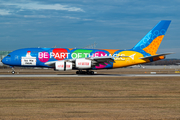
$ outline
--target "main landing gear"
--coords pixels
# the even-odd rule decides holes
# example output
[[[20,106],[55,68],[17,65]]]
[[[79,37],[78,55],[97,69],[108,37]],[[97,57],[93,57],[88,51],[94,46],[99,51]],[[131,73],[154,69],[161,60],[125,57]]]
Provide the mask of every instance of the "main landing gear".
[[[76,74],[83,74],[94,75],[94,71],[85,70],[87,71],[78,70],[80,71],[76,71]]]

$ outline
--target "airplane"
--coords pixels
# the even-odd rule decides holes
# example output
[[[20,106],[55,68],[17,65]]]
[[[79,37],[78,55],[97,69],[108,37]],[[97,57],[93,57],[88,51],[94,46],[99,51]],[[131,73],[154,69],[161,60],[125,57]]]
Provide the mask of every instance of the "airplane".
[[[132,49],[123,50],[117,49],[89,49],[67,48],[29,48],[19,49],[12,52],[2,59],[2,63],[8,65],[12,67],[12,74],[14,74],[15,73],[14,66],[27,67],[39,67],[52,68],[56,71],[60,71],[77,70],[75,74],[88,74],[93,75],[94,71],[92,70],[107,69],[111,69],[118,68],[135,65],[140,64],[147,63],[159,60],[165,59],[165,56],[173,53],[170,53],[156,54],[157,51],[171,22],[171,20],[162,20],[141,39]]]

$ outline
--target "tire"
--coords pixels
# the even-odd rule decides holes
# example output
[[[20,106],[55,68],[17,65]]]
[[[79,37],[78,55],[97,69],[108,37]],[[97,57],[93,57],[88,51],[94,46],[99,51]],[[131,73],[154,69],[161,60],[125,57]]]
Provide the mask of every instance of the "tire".
[[[76,71],[76,74],[79,74],[79,71]]]
[[[90,74],[93,75],[94,75],[94,71],[91,71]]]
[[[10,72],[13,74],[15,74],[15,71]]]

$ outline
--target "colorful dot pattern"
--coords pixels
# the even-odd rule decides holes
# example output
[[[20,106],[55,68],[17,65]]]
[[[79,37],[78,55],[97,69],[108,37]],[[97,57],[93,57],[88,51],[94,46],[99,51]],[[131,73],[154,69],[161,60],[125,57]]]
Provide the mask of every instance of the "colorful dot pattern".
[[[142,49],[147,53],[152,54],[150,55],[155,55],[157,50],[158,50],[159,47],[164,36],[165,35],[160,35],[162,36],[159,36],[152,41],[151,44],[149,44],[146,48]]]
[[[145,56],[148,56],[155,55],[157,50],[158,50],[158,48],[167,30],[171,21],[169,20],[163,20],[159,22],[153,29],[148,32],[148,34],[147,34],[134,46],[132,50],[137,51],[141,53]]]

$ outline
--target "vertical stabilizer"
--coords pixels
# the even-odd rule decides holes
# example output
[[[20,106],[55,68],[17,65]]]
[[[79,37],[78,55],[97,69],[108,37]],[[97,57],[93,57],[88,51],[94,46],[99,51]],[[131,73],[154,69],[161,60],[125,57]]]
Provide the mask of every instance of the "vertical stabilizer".
[[[136,44],[133,48],[133,50],[141,52],[141,51],[144,52],[145,52],[151,55],[155,55],[158,49],[165,34],[168,28],[171,21],[169,20],[163,20],[159,22],[153,29],[148,32],[149,33],[145,35],[147,36],[143,36],[145,37],[139,41],[138,44]]]

